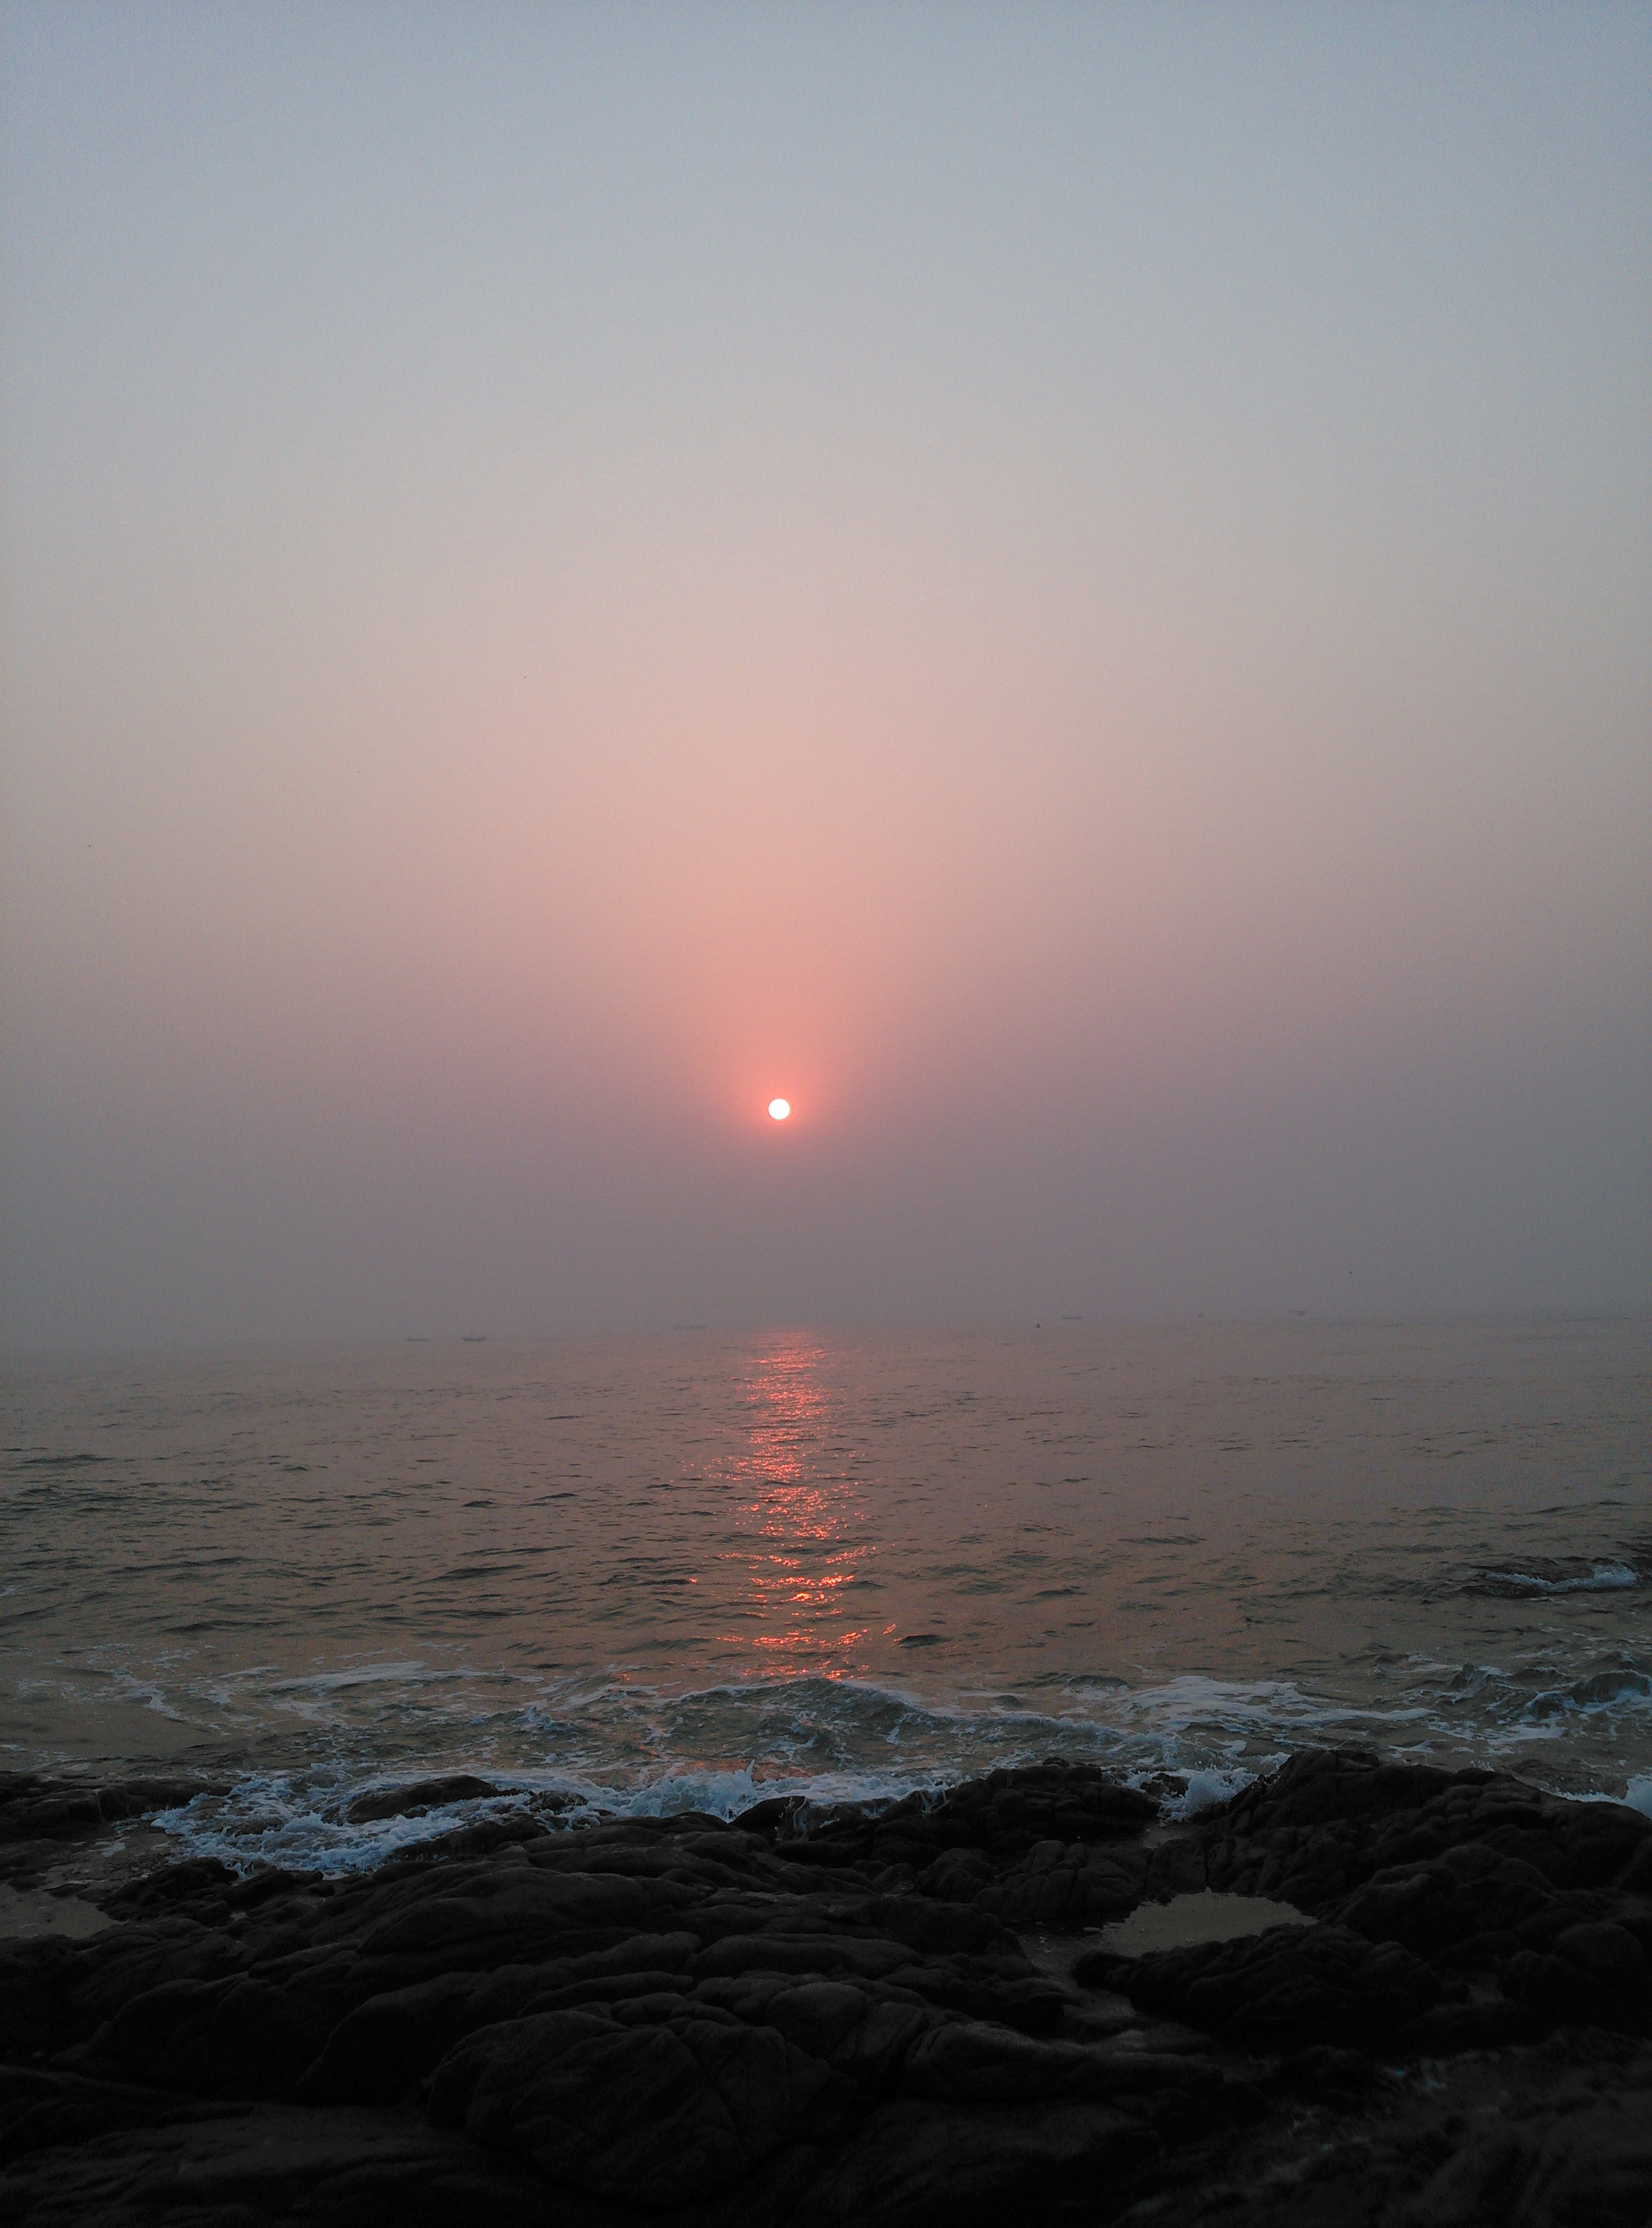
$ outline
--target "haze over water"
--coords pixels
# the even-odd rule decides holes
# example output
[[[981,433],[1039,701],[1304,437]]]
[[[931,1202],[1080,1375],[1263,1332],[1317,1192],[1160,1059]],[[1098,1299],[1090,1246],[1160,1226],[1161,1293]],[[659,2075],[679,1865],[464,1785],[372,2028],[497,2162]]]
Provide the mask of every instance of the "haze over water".
[[[868,1322],[1645,1304],[1652,1299],[1652,18],[1640,7],[503,6],[16,4],[0,16],[0,1324],[8,1347]]]
[[[1420,1759],[1512,1764],[1546,1785],[1652,1800],[1652,1373],[1641,1320],[1098,1328],[864,1336],[816,1333],[322,1351],[35,1366],[10,1380],[5,1411],[5,1521],[16,1550],[0,1617],[10,1757],[104,1774],[187,1765],[226,1790],[172,1821],[195,1845],[234,1853],[350,1864],[445,1820],[349,1828],[340,1806],[383,1782],[463,1770],[613,1808],[737,1809],[778,1786],[826,1797],[887,1795],[1048,1752],[1103,1757],[1141,1780],[1178,1774],[1196,1802],[1301,1745],[1341,1739]]]

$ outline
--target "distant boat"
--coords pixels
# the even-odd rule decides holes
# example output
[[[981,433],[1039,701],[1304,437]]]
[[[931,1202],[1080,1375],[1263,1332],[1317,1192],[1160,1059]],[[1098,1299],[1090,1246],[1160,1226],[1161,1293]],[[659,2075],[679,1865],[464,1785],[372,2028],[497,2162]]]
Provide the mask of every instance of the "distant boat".
[[[419,1334],[407,1334],[406,1337],[406,1342],[428,1342],[427,1335]]]
[[[465,1334],[462,1335],[462,1343],[478,1343],[486,1342],[487,1334]]]

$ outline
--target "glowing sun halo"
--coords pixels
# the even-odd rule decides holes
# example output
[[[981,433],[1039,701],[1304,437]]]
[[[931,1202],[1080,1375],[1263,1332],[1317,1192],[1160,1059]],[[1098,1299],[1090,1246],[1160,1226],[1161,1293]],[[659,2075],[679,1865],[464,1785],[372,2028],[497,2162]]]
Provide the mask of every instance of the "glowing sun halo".
[[[784,1121],[789,1117],[791,1111],[790,1104],[785,1098],[777,1097],[769,1103],[768,1112],[772,1118],[778,1122]]]

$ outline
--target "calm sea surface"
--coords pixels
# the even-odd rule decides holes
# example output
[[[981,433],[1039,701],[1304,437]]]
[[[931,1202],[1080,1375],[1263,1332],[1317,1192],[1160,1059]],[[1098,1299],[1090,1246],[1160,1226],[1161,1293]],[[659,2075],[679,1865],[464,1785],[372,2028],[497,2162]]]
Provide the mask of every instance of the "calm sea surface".
[[[94,1773],[188,1766],[223,1787],[168,1821],[184,1842],[236,1857],[349,1866],[471,1812],[349,1828],[339,1807],[373,1783],[464,1770],[616,1809],[738,1809],[782,1783],[825,1796],[892,1793],[1053,1751],[1187,1778],[1195,1804],[1297,1745],[1337,1740],[1441,1762],[1498,1761],[1553,1787],[1652,1801],[1652,1323],[1646,1319],[1126,1328],[1078,1323],[942,1335],[680,1334],[645,1342],[444,1343],[11,1365],[3,1379],[0,1761]]]

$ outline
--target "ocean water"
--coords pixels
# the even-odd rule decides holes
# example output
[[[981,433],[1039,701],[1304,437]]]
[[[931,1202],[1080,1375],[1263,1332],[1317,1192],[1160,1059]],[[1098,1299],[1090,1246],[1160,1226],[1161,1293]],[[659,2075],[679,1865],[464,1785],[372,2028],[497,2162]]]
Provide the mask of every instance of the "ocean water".
[[[579,1809],[733,1811],[794,1789],[817,1801],[889,1796],[1049,1753],[1100,1760],[1195,1809],[1301,1745],[1345,1741],[1434,1763],[1498,1763],[1556,1789],[1652,1802],[1652,1322],[1639,1319],[1035,1328],[920,1335],[680,1333],[644,1341],[442,1343],[32,1362],[7,1368],[1,1412],[0,1761],[91,1776],[188,1768],[217,1789],[163,1821],[189,1850],[349,1869],[498,1803],[351,1826],[341,1813],[364,1789],[464,1770],[509,1785],[503,1803],[559,1796]]]

